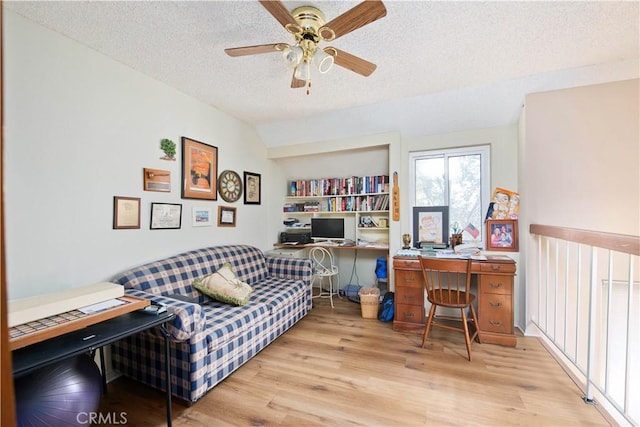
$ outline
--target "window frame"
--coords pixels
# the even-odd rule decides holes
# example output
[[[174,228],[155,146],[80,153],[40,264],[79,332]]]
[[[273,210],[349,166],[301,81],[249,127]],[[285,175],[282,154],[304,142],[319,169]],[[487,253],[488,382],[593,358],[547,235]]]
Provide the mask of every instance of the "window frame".
[[[411,206],[410,213],[410,224],[413,224],[413,209],[416,205],[416,162],[420,160],[434,158],[446,158],[464,155],[480,155],[480,173],[481,189],[480,193],[481,201],[481,207],[488,207],[491,199],[491,144],[485,145],[481,145],[452,148],[445,148],[415,151],[409,153],[409,182],[410,202]],[[448,162],[445,162],[445,205],[449,207],[449,181]],[[477,242],[484,247],[485,241],[485,220],[481,217],[480,232]],[[467,224],[461,224],[463,228]]]

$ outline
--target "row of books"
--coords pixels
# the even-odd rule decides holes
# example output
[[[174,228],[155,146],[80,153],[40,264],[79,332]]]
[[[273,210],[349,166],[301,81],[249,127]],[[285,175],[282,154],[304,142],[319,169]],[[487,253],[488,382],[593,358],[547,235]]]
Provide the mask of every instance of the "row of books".
[[[332,178],[305,180],[294,180],[289,182],[289,188],[288,192],[289,196],[305,197],[314,196],[348,195],[389,192],[389,175],[377,175],[372,176],[337,178]]]
[[[379,195],[358,195],[330,197],[325,202],[324,210],[318,201],[306,201],[302,203],[285,203],[283,206],[283,212],[318,212],[322,211],[333,212],[373,211],[389,211],[389,194],[381,194]]]

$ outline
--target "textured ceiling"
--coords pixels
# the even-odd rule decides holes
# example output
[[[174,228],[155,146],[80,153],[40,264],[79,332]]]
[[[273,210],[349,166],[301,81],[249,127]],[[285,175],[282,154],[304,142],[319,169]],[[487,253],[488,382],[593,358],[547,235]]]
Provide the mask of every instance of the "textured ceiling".
[[[639,2],[439,2],[386,0],[387,16],[333,41],[331,45],[377,64],[378,68],[370,77],[364,77],[337,66],[326,74],[313,73],[311,95],[306,95],[305,89],[290,89],[291,75],[278,53],[232,58],[224,53],[224,48],[292,41],[291,37],[258,1],[108,2],[4,2],[6,8],[80,42],[134,69],[176,88],[256,127],[268,145],[279,145],[288,138],[300,142],[315,120],[324,117],[334,121],[336,115],[353,119],[352,125],[360,127],[370,123],[373,131],[402,131],[391,124],[382,126],[377,114],[390,120],[416,114],[416,108],[437,116],[441,107],[472,106],[484,114],[503,107],[500,103],[509,98],[511,109],[522,102],[523,91],[562,87],[551,80],[571,80],[564,70],[618,63],[637,64],[639,53]],[[328,21],[357,5],[358,1],[289,1],[283,2],[288,9],[310,4],[320,8]],[[453,129],[426,128],[414,131],[424,133],[495,124],[490,122],[452,124]],[[320,119],[313,138],[329,138],[345,134],[336,130],[320,135],[325,126]],[[622,73],[615,71],[611,77],[628,76],[628,66]],[[422,116],[411,117],[411,122],[420,121]],[[512,120],[516,111],[495,113],[510,114]],[[587,77],[585,83],[599,78]]]

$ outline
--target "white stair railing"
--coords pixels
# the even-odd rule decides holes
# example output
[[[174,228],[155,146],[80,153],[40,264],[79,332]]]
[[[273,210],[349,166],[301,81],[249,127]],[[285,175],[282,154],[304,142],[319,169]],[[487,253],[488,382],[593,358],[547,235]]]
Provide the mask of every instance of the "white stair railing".
[[[536,249],[529,252],[527,265],[536,267],[528,275],[527,286],[537,286],[536,292],[528,292],[528,318],[545,337],[573,375],[574,379],[583,387],[585,403],[600,403],[613,418],[637,426],[640,422],[640,237],[533,224],[529,228]]]

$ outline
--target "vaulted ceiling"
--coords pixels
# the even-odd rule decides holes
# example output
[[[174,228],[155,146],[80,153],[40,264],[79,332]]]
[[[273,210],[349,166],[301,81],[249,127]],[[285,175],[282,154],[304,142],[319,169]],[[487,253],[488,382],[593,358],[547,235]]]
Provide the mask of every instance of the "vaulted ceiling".
[[[292,37],[258,1],[182,1],[178,2],[80,1],[4,2],[6,8],[73,39],[128,66],[255,126],[268,147],[382,132],[398,132],[410,135],[429,134],[514,123],[526,93],[638,76],[640,7],[638,1],[501,2],[447,2],[386,0],[387,15],[329,44],[376,64],[378,68],[367,78],[336,65],[326,74],[313,73],[311,91],[290,88],[291,75],[278,52],[233,58],[224,53],[224,48],[294,41]],[[284,1],[289,11],[300,5],[312,5],[322,10],[328,21],[357,5],[360,1],[316,1]]]

